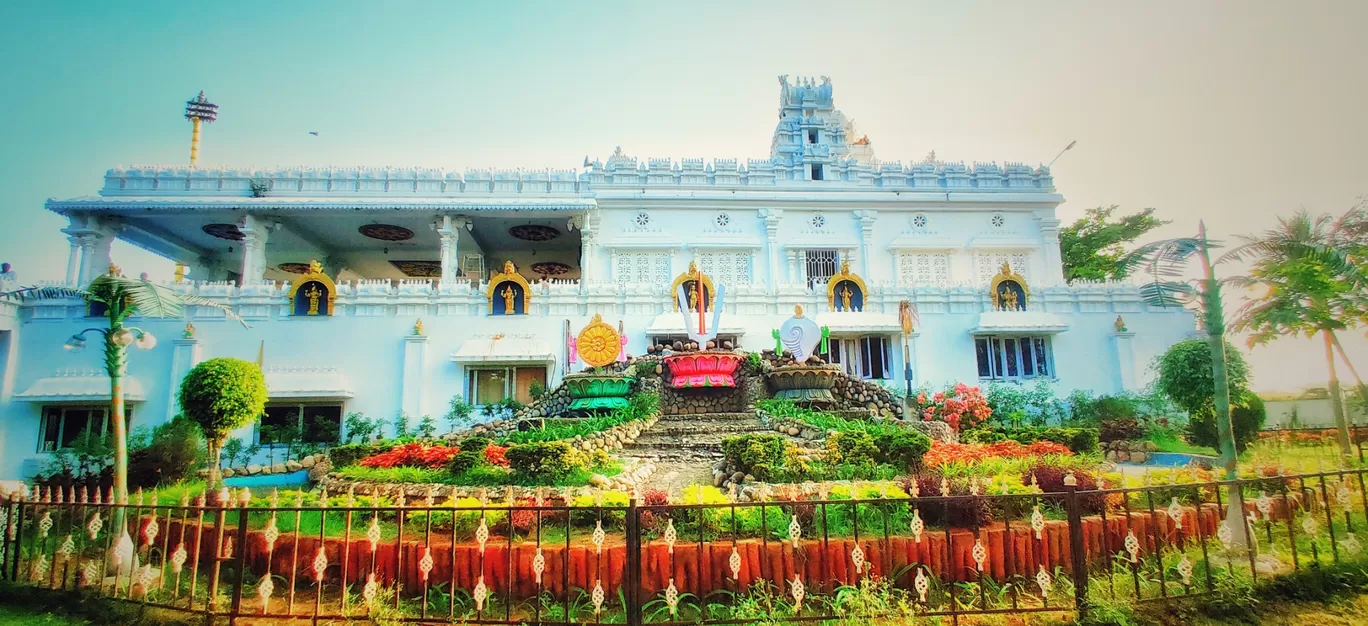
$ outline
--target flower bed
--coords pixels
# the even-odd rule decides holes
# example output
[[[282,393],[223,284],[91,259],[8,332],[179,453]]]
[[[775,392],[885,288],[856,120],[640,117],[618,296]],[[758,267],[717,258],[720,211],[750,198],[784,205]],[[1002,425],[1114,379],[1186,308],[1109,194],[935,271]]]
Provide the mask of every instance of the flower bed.
[[[1073,452],[1065,445],[1048,441],[1042,441],[1026,444],[1010,440],[991,444],[965,443],[950,443],[934,442],[929,451],[921,458],[927,467],[934,468],[953,463],[973,463],[995,458],[1021,458],[1050,455],[1072,456]]]
[[[915,412],[925,421],[941,421],[947,423],[956,431],[982,423],[992,416],[992,409],[978,386],[970,386],[961,382],[944,391],[918,393],[911,403]]]

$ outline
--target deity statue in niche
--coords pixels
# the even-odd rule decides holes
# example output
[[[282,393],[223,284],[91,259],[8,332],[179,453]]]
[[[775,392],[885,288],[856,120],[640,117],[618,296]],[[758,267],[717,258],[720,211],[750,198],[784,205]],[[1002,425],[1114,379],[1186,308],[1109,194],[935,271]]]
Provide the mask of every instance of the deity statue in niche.
[[[1001,309],[1012,311],[1017,310],[1019,304],[1018,297],[1015,291],[1004,286],[999,293],[1001,305]]]
[[[698,299],[696,290],[687,290],[688,310],[696,312],[698,309]]]
[[[306,315],[311,316],[315,316],[319,314],[320,299],[324,293],[315,285],[306,290],[304,294],[308,300],[308,307]]]
[[[851,301],[853,294],[847,285],[840,294],[842,305],[842,311],[851,311],[852,309]]]
[[[505,307],[504,312],[505,315],[511,315],[515,313],[515,306],[514,302],[516,294],[511,285],[507,285],[500,294],[503,298]]]
[[[1128,331],[1126,324],[1122,316],[1118,315],[1114,323],[1115,332],[1120,333],[1124,333]]]

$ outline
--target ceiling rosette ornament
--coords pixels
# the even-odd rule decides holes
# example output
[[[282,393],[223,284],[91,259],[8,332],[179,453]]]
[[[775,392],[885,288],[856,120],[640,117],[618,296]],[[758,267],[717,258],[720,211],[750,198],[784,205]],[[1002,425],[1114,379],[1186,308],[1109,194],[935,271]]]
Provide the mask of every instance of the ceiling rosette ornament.
[[[414,231],[404,227],[390,224],[367,224],[358,228],[358,232],[362,235],[369,238],[384,241],[406,241],[414,238]]]
[[[510,228],[508,232],[513,237],[520,240],[532,242],[544,242],[553,240],[559,237],[562,233],[557,229],[549,226],[532,224],[517,225]]]
[[[233,241],[241,241],[246,238],[237,225],[233,224],[219,223],[212,223],[202,226],[202,231],[217,238]]]
[[[566,274],[571,270],[570,266],[566,264],[558,262],[537,262],[530,266],[532,271],[543,276],[558,276]]]
[[[304,263],[290,262],[292,263],[282,263],[277,266],[281,271],[294,274],[305,274],[310,272],[310,264]]]

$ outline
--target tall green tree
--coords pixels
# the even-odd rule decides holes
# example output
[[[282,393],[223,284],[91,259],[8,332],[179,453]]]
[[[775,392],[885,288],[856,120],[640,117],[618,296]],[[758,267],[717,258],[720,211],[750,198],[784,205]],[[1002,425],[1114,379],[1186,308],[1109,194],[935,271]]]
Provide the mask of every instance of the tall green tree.
[[[80,299],[90,305],[97,304],[106,310],[107,328],[88,328],[70,337],[65,346],[70,349],[85,348],[85,334],[96,333],[102,338],[105,369],[111,383],[111,408],[114,463],[113,486],[116,502],[126,501],[128,492],[128,434],[122,380],[127,372],[127,347],[136,343],[139,348],[150,349],[156,345],[155,337],[145,330],[127,325],[130,316],[136,314],[144,318],[182,318],[185,306],[199,306],[221,310],[230,318],[246,324],[228,306],[200,297],[179,293],[165,286],[138,279],[124,278],[116,266],[111,265],[108,274],[97,277],[84,288],[64,287],[27,287],[7,292],[0,292],[0,298],[23,303]]]
[[[1357,374],[1340,344],[1338,333],[1355,327],[1363,321],[1368,274],[1350,260],[1357,242],[1351,230],[1345,227],[1362,218],[1362,208],[1356,207],[1340,218],[1327,215],[1313,216],[1305,211],[1299,211],[1289,218],[1279,218],[1277,226],[1258,235],[1242,237],[1244,244],[1231,252],[1253,261],[1246,285],[1262,294],[1245,298],[1245,303],[1236,311],[1232,329],[1249,334],[1248,342],[1251,347],[1261,345],[1283,336],[1321,337],[1329,376],[1328,387],[1342,455],[1350,455],[1352,446],[1341,386],[1336,367],[1336,350],[1357,379]]]
[[[1118,280],[1126,277],[1131,269],[1127,264],[1127,246],[1143,235],[1170,222],[1153,217],[1155,209],[1148,208],[1137,213],[1111,218],[1119,206],[1088,208],[1083,217],[1060,230],[1060,244],[1066,282]]]

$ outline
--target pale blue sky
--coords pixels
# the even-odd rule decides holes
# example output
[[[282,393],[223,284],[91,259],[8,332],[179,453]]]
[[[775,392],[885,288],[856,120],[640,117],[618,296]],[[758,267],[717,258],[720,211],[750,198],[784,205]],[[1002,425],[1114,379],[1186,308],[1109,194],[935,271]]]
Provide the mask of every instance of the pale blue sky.
[[[1054,166],[1056,184],[1067,199],[1060,217],[1072,220],[1089,206],[1155,207],[1172,224],[1163,235],[1190,234],[1200,216],[1218,237],[1257,230],[1299,207],[1339,214],[1368,190],[1368,120],[1365,116],[1368,2],[821,2],[732,2],[677,3],[237,2],[6,2],[0,9],[0,207],[8,218],[0,258],[15,264],[23,282],[63,276],[67,248],[60,218],[42,209],[44,198],[94,194],[111,165],[185,162],[190,128],[181,116],[184,101],[203,89],[221,108],[221,121],[205,127],[203,165],[413,165],[447,167],[577,167],[585,155],[606,156],[618,144],[637,157],[766,157],[777,104],[776,74],[829,75],[838,106],[855,119],[883,160],[915,161],[933,149],[944,160],[1045,162],[1072,139],[1080,143]],[[1283,342],[1253,353],[1262,388],[1287,388],[1324,381],[1319,345]],[[170,266],[125,245],[114,253],[127,272],[167,276]],[[1348,348],[1365,363],[1368,345],[1358,340]]]

